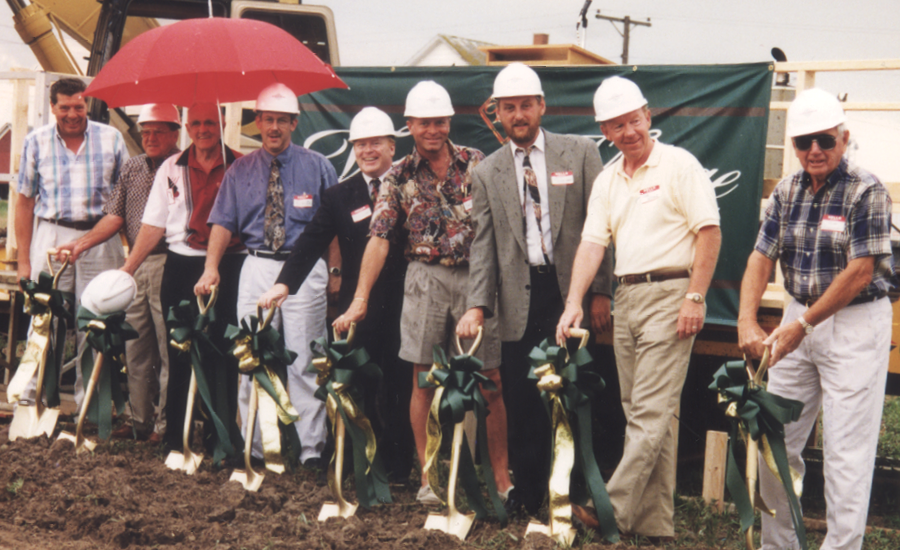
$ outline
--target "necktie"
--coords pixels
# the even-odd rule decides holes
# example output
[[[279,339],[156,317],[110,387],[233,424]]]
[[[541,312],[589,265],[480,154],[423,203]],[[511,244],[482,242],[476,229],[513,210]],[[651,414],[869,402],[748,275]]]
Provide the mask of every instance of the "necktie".
[[[538,185],[537,178],[530,161],[530,153],[533,146],[527,149],[517,148],[517,154],[520,150],[524,155],[523,164],[523,185],[527,195],[531,197],[533,205],[533,210],[535,215],[540,242],[545,264],[550,265],[549,257],[543,237],[541,200]],[[526,234],[527,232],[527,223],[526,225]]]
[[[375,203],[379,192],[381,182],[380,182],[379,178],[372,178],[371,183],[372,189],[371,196],[373,203]]]
[[[284,195],[284,190],[280,174],[280,162],[276,159],[272,159],[266,198],[264,229],[264,243],[271,251],[278,251],[285,242],[285,229],[284,218],[285,214]]]

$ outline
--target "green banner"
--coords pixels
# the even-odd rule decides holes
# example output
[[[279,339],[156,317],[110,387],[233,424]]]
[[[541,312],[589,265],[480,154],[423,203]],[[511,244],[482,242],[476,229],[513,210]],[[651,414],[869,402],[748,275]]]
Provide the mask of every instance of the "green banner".
[[[730,65],[563,67],[538,68],[548,108],[541,124],[550,131],[583,135],[596,141],[605,164],[611,163],[619,153],[612,144],[605,141],[594,118],[592,96],[603,79],[617,74],[634,80],[648,99],[652,114],[652,135],[663,142],[683,147],[693,153],[707,170],[716,190],[722,222],[723,244],[708,301],[707,321],[714,324],[735,325],[738,311],[740,281],[757,233],[762,189],[766,136],[773,67],[771,63]],[[293,140],[329,157],[342,180],[358,172],[347,139],[350,119],[365,106],[376,106],[390,115],[398,131],[397,159],[411,151],[413,141],[406,129],[403,114],[406,93],[420,80],[435,80],[448,90],[455,108],[450,137],[456,143],[478,148],[488,155],[502,146],[492,130],[504,134],[499,124],[488,124],[478,111],[491,94],[494,78],[501,67],[403,67],[395,68],[337,68],[337,73],[350,86],[350,90],[328,90],[301,97],[302,115]]]

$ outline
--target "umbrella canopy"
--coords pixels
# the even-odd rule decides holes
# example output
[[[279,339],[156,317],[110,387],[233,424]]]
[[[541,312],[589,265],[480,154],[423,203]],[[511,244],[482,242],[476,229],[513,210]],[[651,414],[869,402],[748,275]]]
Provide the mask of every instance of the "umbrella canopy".
[[[103,68],[88,87],[85,94],[105,101],[110,108],[151,103],[172,103],[183,107],[199,102],[221,103],[255,100],[259,92],[272,83],[281,82],[298,95],[329,88],[349,88],[332,69],[290,34],[268,23],[248,19],[205,18],[185,20],[156,28],[140,35],[124,46]]]

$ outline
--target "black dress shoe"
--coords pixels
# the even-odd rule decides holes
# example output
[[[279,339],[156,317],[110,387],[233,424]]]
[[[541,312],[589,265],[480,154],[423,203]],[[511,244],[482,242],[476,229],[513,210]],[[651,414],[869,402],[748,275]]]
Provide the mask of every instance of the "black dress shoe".
[[[327,466],[326,460],[321,457],[312,457],[307,459],[303,463],[303,467],[307,469],[314,470],[325,470]]]
[[[504,507],[508,515],[512,515],[517,513],[523,509],[524,505],[520,491],[514,487],[509,491],[506,502],[505,500]]]

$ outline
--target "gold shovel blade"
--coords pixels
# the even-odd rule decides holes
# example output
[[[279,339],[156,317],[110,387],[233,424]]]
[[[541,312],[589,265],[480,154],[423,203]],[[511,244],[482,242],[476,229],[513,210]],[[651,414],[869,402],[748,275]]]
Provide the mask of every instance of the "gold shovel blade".
[[[20,403],[17,407],[9,429],[9,440],[13,441],[19,438],[30,438],[45,435],[50,438],[55,430],[59,413],[59,409],[49,409],[45,408],[41,412],[36,405],[21,405]]]
[[[97,444],[93,441],[82,437],[80,441],[75,435],[65,432],[61,432],[57,439],[60,440],[67,440],[72,442],[75,447],[76,455],[86,450],[92,452],[95,450]]]
[[[168,468],[175,470],[180,470],[184,472],[188,475],[193,475],[197,470],[203,459],[203,454],[192,453],[189,450],[185,453],[174,451],[170,452],[166,459],[165,464]]]
[[[256,492],[258,491],[266,475],[256,472],[251,468],[245,470],[234,470],[229,480],[240,482],[246,491]]]
[[[358,508],[358,504],[352,504],[348,502],[342,509],[338,503],[326,502],[323,506],[317,519],[321,522],[329,518],[336,517],[348,518],[348,517],[354,516]]]
[[[564,547],[571,547],[574,541],[576,534],[576,530],[570,527],[564,528],[560,533],[554,533],[550,526],[539,523],[535,521],[530,521],[527,527],[525,534],[526,536],[531,533],[539,533],[554,539]]]
[[[431,513],[428,517],[423,528],[442,531],[451,535],[455,536],[461,540],[465,540],[475,520],[475,513],[466,514],[457,512],[445,516],[441,514]]]

